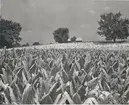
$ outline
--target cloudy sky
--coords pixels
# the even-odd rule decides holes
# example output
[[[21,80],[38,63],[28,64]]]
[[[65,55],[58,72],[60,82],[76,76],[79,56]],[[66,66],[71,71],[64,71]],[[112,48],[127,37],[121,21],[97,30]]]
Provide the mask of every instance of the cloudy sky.
[[[81,37],[84,41],[99,40],[103,40],[96,33],[98,25],[97,22],[100,18],[100,14],[102,13],[109,12],[116,12],[120,11],[125,17],[129,18],[129,2],[126,0],[76,0],[2,0],[2,1],[0,5],[2,17],[6,19],[12,20],[18,22],[20,22],[23,28],[23,29],[21,33],[22,39],[22,43],[27,43],[25,42],[33,43],[34,41],[38,41],[42,43],[47,43],[54,42],[53,38],[53,34],[52,34],[55,29],[62,27],[68,27],[70,31],[70,37],[74,36],[79,37]]]

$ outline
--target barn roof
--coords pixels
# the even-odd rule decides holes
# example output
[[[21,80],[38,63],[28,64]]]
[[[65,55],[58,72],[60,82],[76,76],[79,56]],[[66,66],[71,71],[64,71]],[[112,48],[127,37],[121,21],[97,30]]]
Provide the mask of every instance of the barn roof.
[[[76,41],[82,41],[82,38],[77,38]]]

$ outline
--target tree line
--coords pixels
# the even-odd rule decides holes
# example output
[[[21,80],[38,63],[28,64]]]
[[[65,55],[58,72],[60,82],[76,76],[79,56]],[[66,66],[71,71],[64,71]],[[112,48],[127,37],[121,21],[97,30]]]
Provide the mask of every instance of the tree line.
[[[117,39],[127,39],[129,35],[129,19],[125,18],[123,18],[122,14],[119,12],[115,13],[109,12],[111,13],[104,13],[100,15],[100,20],[98,22],[99,28],[98,26],[97,34],[103,37],[105,37],[105,40],[110,40],[116,43]],[[20,23],[14,22],[9,20],[3,19],[0,16],[0,48],[4,48],[2,47],[7,46],[7,48],[23,46],[29,46],[29,43],[28,43],[21,45],[20,43],[22,39],[20,36],[20,33],[22,29],[22,25],[21,27]],[[55,42],[62,43],[67,43],[68,41],[68,39],[70,39],[71,42],[76,42],[76,36],[69,38],[69,34],[69,29],[67,28],[59,28],[53,32],[53,37],[55,41]],[[40,43],[38,42],[34,42],[33,45],[40,45]]]

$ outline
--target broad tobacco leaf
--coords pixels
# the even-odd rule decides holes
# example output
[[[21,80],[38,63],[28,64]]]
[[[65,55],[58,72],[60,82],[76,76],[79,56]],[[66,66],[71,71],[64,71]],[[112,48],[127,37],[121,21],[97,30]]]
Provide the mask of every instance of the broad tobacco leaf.
[[[22,104],[33,104],[33,100],[35,96],[35,92],[32,85],[28,84],[27,84],[25,89],[24,90],[22,97]]]

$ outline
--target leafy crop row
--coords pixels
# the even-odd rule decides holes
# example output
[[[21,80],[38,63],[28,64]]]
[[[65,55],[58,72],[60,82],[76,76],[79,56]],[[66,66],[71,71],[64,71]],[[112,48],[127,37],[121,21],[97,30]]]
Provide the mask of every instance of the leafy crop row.
[[[11,104],[38,104],[36,105],[45,104],[65,104],[63,103],[70,104],[93,104],[97,105],[102,104],[125,104],[129,103],[129,51],[116,51],[102,50],[70,49],[16,49],[8,50],[4,49],[0,54],[0,103]]]

